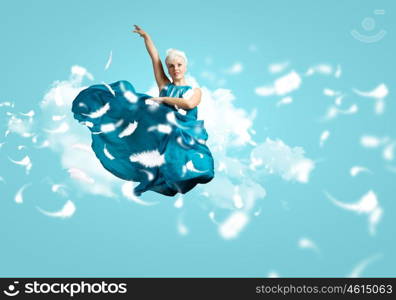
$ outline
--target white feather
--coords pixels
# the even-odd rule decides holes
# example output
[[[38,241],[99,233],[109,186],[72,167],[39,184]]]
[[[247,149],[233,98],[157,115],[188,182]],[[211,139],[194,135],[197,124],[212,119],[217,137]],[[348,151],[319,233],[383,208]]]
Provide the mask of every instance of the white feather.
[[[161,155],[158,150],[154,150],[152,151],[145,151],[140,153],[132,154],[130,157],[130,161],[134,162],[138,162],[146,167],[154,167],[162,165],[165,161],[164,154]]]

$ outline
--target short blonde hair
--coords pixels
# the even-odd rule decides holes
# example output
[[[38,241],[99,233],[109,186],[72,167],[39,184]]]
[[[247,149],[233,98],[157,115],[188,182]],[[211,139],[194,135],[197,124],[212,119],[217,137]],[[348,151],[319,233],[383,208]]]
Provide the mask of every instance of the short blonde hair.
[[[171,60],[178,56],[184,59],[186,66],[188,61],[186,56],[184,52],[180,50],[172,48],[169,49],[165,51],[167,55],[165,60],[166,64]]]

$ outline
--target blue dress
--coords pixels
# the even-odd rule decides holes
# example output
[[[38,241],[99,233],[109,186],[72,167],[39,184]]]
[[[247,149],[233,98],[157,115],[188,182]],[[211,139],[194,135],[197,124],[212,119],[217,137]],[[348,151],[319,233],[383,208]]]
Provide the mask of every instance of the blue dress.
[[[149,100],[150,96],[146,94],[136,92],[132,84],[124,79],[110,84],[99,84],[93,85],[81,91],[73,101],[72,110],[75,119],[88,127],[91,132],[93,150],[103,167],[116,176],[125,180],[140,182],[134,189],[135,195],[140,196],[144,191],[151,190],[165,195],[172,196],[179,192],[183,194],[189,191],[199,183],[206,183],[212,180],[214,176],[214,164],[212,155],[206,144],[208,134],[204,127],[204,120],[197,120],[197,107],[190,110],[179,109],[175,106]],[[160,96],[188,98],[188,94],[192,92],[192,86],[179,86],[169,83],[160,92]]]

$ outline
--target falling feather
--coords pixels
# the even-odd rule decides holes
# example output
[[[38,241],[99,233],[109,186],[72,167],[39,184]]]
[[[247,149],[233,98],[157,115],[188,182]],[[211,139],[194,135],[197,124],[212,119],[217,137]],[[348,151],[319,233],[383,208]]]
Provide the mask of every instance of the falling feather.
[[[105,66],[105,70],[107,70],[110,66],[112,62],[112,51],[111,49],[110,54],[108,60]]]
[[[353,177],[362,172],[370,172],[367,168],[360,166],[355,166],[350,169],[350,175]]]
[[[133,193],[133,182],[127,182],[123,184],[121,190],[122,188],[122,193],[127,199],[131,200],[136,203],[141,205],[148,206],[155,205],[159,203],[157,202],[147,202],[142,200]]]
[[[49,212],[40,208],[41,207],[37,207],[38,210],[45,215],[56,218],[70,218],[75,213],[76,209],[74,203],[70,200],[69,199],[59,211],[51,212]]]
[[[123,138],[123,137],[131,135],[136,129],[138,125],[138,122],[136,121],[132,122],[134,123],[129,123],[125,129],[121,132],[120,133],[118,136],[119,138]]]
[[[26,188],[32,184],[30,183],[23,185],[17,192],[14,198],[15,202],[19,204],[23,203],[23,193]]]
[[[155,150],[151,151],[146,151],[139,153],[132,154],[130,157],[130,161],[133,162],[137,162],[141,164],[146,167],[153,167],[160,166],[165,163],[164,155],[160,154],[158,150]]]
[[[110,108],[110,104],[108,103],[102,106],[102,107],[95,111],[90,113],[91,114],[87,114],[81,113],[81,114],[89,117],[90,118],[98,118],[104,115]]]

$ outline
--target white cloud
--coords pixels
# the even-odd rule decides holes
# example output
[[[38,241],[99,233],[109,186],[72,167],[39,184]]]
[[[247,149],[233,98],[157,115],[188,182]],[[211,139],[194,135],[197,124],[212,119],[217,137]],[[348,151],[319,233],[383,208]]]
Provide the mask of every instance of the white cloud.
[[[302,82],[302,80],[298,73],[293,70],[287,74],[275,80],[273,85],[262,86],[255,89],[255,93],[260,96],[267,96],[275,94],[276,95],[284,95],[289,93],[299,88]]]
[[[209,210],[213,212],[227,212],[227,215],[217,222],[219,234],[226,239],[237,238],[257,211],[255,205],[257,200],[266,196],[266,190],[255,176],[255,169],[249,167],[249,152],[253,145],[256,154],[260,155],[262,148],[251,137],[256,131],[252,129],[257,110],[249,112],[234,105],[235,97],[231,90],[219,88],[213,91],[202,85],[203,96],[198,111],[198,119],[202,119],[209,136],[207,144],[215,159],[217,173],[210,183],[199,185],[184,196],[187,202],[189,198],[202,197]],[[36,144],[41,141],[42,145],[37,147],[45,151],[50,150],[60,155],[61,167],[64,171],[65,177],[61,183],[71,191],[81,191],[87,194],[111,197],[122,196],[140,205],[152,205],[156,203],[144,201],[133,194],[134,182],[122,180],[105,170],[91,149],[91,132],[75,120],[71,112],[72,101],[86,87],[81,84],[85,78],[93,79],[92,75],[80,66],[73,66],[70,78],[64,81],[55,81],[44,96],[40,104],[41,114],[32,125],[32,142]],[[300,182],[307,182],[312,162],[301,155],[297,160],[299,150],[289,149],[291,155],[294,159],[290,165],[281,167],[276,165],[279,174],[288,180],[294,179]],[[154,161],[153,156],[140,154],[133,155],[132,160],[157,165],[161,159],[157,154]],[[51,214],[58,217],[71,216],[72,206],[69,204],[64,208]],[[170,133],[166,124],[160,124],[150,130],[157,130],[166,134]],[[232,149],[245,151],[246,157],[229,154]],[[194,77],[187,76],[187,82],[194,87],[199,86]],[[105,106],[95,112],[94,117],[99,117],[107,111]],[[282,92],[283,86],[282,79],[274,85]],[[187,232],[185,225],[179,225],[179,233]],[[130,132],[139,124],[130,124]],[[189,163],[186,168],[193,169],[194,165]],[[149,179],[154,175],[148,172],[147,175]],[[158,88],[153,85],[153,91]],[[52,213],[42,210],[49,215]],[[85,122],[86,127],[91,125]],[[156,193],[157,198],[162,196]],[[111,153],[107,153],[110,158]]]
[[[71,174],[76,180],[72,182],[88,193],[99,194],[110,197],[117,195],[120,183],[126,183],[104,169],[92,151],[87,151],[87,147],[91,142],[89,131],[85,129],[71,117],[70,110],[72,101],[82,89],[87,88],[81,85],[83,77],[78,74],[90,74],[83,68],[72,68],[79,72],[73,72],[68,81],[56,81],[45,96],[41,104],[42,111],[49,118],[42,120],[46,128],[53,128],[61,120],[69,125],[69,131],[56,134],[43,133],[48,140],[50,149],[60,154],[63,168],[67,170],[75,170]],[[234,98],[230,90],[220,89],[213,92],[202,86],[204,96],[199,109],[199,118],[205,120],[205,127],[209,133],[208,147],[216,154],[216,150],[223,153],[229,147],[240,147],[255,144],[249,132],[252,126],[255,113],[248,114],[242,109],[235,108],[232,102]],[[193,86],[198,86],[198,82],[190,75],[187,79],[189,84]],[[122,192],[124,196],[131,199],[125,188],[132,187],[124,184]],[[55,115],[66,115],[61,119],[51,117]],[[259,187],[258,195],[264,195],[263,189]],[[70,147],[70,145],[85,145],[85,147]],[[226,201],[232,201],[233,195],[231,194]],[[221,200],[214,200],[214,204],[221,202]],[[216,195],[217,191],[212,193]],[[141,204],[143,202],[135,201]]]
[[[73,66],[69,80],[61,81],[55,81],[49,90],[44,96],[40,106],[42,112],[41,123],[37,127],[37,136],[43,136],[47,140],[49,149],[59,154],[63,169],[68,170],[72,180],[70,184],[75,184],[83,190],[89,193],[111,197],[116,195],[116,188],[121,180],[105,170],[93,153],[79,147],[71,147],[71,145],[91,145],[91,136],[89,130],[85,128],[74,119],[71,112],[71,108],[72,102],[79,92],[88,86],[82,86],[83,77],[93,78],[93,76],[83,68],[78,66]],[[62,128],[62,126],[69,130],[57,130],[56,134],[53,132],[40,132],[40,128]],[[63,125],[58,125],[60,120],[51,118],[60,115],[66,115],[61,121]],[[100,117],[102,110],[96,112],[97,114],[93,117]]]
[[[8,115],[10,115],[8,122],[7,132],[6,135],[11,132],[17,133],[23,137],[31,137],[33,134],[32,129],[33,131],[33,116],[27,115],[29,116],[24,116],[24,118],[19,118],[15,116],[15,114],[9,112]]]
[[[294,180],[303,183],[307,183],[309,180],[309,175],[315,166],[315,162],[308,158],[304,157],[305,152],[302,147],[295,147],[291,148],[282,141],[278,139],[274,141],[266,137],[266,141],[253,149],[251,153],[251,161],[258,160],[262,162],[259,168],[255,169],[260,172],[279,174],[284,180]]]
[[[92,184],[95,183],[95,180],[83,171],[77,168],[69,168],[68,171],[70,175],[71,178],[84,182],[88,184]]]
[[[279,63],[274,63],[269,65],[268,70],[271,73],[276,74],[274,73],[279,73],[283,71],[289,66],[289,62],[281,62]]]
[[[233,64],[230,68],[225,71],[226,73],[231,74],[238,74],[242,72],[243,71],[243,67],[242,63],[238,62],[237,62]]]
[[[53,129],[46,129],[44,128],[43,130],[49,133],[64,133],[68,131],[69,130],[69,126],[66,122],[62,122],[64,123],[60,124],[57,128]]]
[[[122,194],[128,199],[138,204],[146,206],[149,206],[158,204],[160,202],[150,202],[144,201],[142,200],[133,193],[134,186],[135,186],[138,184],[130,181],[126,181],[128,182],[124,182],[121,187]]]
[[[217,89],[212,92],[205,87],[202,87],[203,97],[199,106],[198,117],[199,118],[203,119],[210,135],[208,142],[210,148],[219,151],[228,147],[238,146],[242,146],[253,143],[252,137],[249,133],[248,129],[252,127],[255,113],[253,111],[249,116],[245,110],[237,108],[233,105],[235,97],[229,89]]]
[[[225,79],[218,76],[215,72],[211,71],[204,70],[206,71],[202,71],[200,75],[201,77],[218,86],[224,86],[226,82],[226,80]]]

